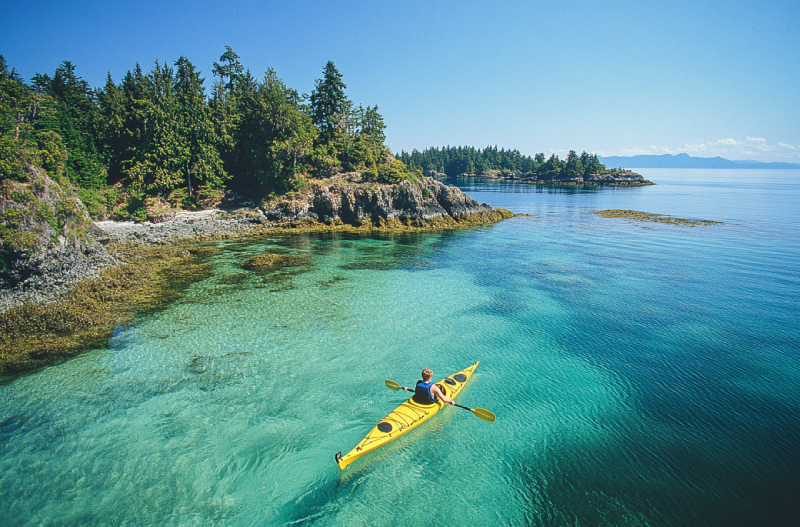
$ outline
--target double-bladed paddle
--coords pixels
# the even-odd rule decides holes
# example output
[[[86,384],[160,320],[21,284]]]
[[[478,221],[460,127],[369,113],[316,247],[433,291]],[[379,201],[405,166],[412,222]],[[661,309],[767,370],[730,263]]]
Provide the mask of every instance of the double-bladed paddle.
[[[488,422],[496,422],[496,416],[491,411],[481,408],[470,408],[453,402],[453,406],[468,410],[481,419]],[[386,379],[385,382],[385,386],[393,390],[403,390],[411,392],[415,391],[405,387],[403,387],[394,381]]]

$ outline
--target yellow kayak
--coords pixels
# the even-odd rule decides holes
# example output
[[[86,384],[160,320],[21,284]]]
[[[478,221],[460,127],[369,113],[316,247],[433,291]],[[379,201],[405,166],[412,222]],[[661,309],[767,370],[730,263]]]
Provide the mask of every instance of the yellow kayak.
[[[429,419],[439,411],[446,404],[440,400],[430,405],[422,405],[415,402],[410,398],[399,406],[377,424],[355,448],[342,457],[341,452],[336,455],[336,461],[340,469],[344,470],[349,464],[368,453],[406,433]],[[480,362],[476,362],[467,368],[436,383],[448,398],[455,399],[469,379]]]

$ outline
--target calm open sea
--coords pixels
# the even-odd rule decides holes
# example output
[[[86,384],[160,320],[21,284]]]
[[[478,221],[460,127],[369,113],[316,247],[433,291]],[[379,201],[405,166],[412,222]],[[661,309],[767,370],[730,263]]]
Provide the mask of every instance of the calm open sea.
[[[226,250],[213,258],[214,276],[191,286],[177,302],[118,331],[107,347],[0,384],[0,524],[5,525],[713,525],[797,525],[800,508],[800,170],[641,170],[656,186],[578,191],[539,188],[508,182],[458,182],[479,201],[533,215],[466,231],[407,236],[302,235],[220,243]],[[430,422],[339,472],[332,456],[349,450],[405,396],[384,388],[384,378],[412,386],[425,366],[439,379],[478,360],[482,362],[458,402],[497,413],[494,425],[449,406]],[[612,207],[724,222],[720,225],[693,228],[598,217],[587,212]],[[310,265],[274,275],[259,275],[240,268],[251,255],[279,251],[310,258]]]

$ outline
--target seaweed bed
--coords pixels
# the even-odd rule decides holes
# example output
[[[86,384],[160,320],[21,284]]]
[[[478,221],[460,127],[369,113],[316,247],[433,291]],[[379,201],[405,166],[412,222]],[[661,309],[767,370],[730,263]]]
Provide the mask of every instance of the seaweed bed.
[[[640,221],[645,221],[694,227],[695,226],[717,225],[724,223],[710,220],[697,220],[678,218],[670,216],[630,210],[613,209],[611,210],[604,210],[592,211],[592,213],[607,218],[622,218]]]
[[[85,280],[55,301],[47,303],[26,303],[0,314],[0,374],[16,373],[33,369],[72,356],[92,346],[104,345],[111,336],[118,325],[127,323],[135,314],[154,310],[175,299],[190,285],[211,275],[211,267],[204,260],[220,251],[217,247],[175,246],[163,247],[116,247],[113,253],[125,263],[121,266],[104,269],[98,278]]]
[[[246,269],[261,272],[268,272],[287,267],[294,267],[308,265],[311,263],[308,258],[295,256],[270,253],[256,256],[249,259],[243,266]]]
[[[87,349],[106,345],[116,328],[127,323],[139,313],[146,313],[160,308],[179,297],[180,293],[193,283],[211,277],[212,269],[206,260],[223,250],[215,245],[215,240],[264,235],[279,236],[303,232],[346,232],[361,234],[381,232],[402,233],[456,229],[497,222],[514,216],[512,212],[502,209],[494,209],[472,214],[457,219],[436,217],[418,225],[391,219],[381,219],[356,226],[343,224],[326,224],[307,219],[269,226],[257,224],[235,234],[210,232],[205,235],[163,240],[130,242],[109,245],[109,253],[124,264],[102,270],[98,276],[81,281],[67,292],[59,294],[47,302],[27,302],[0,313],[0,375],[13,375],[65,360]],[[258,256],[249,260],[243,267],[262,276],[262,287],[269,287],[274,291],[292,289],[291,277],[310,270],[310,259],[283,254],[278,248],[274,253]],[[247,280],[247,274],[241,273],[227,279],[234,284]]]

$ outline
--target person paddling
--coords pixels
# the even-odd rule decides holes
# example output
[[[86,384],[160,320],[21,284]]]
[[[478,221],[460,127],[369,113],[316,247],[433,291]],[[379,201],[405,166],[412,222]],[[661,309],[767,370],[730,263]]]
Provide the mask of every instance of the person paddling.
[[[447,404],[455,405],[453,401],[444,394],[442,389],[432,381],[433,371],[427,368],[422,371],[422,379],[417,382],[412,399],[416,403],[424,405],[430,405],[434,404],[440,399]],[[405,388],[408,391],[413,391]]]

